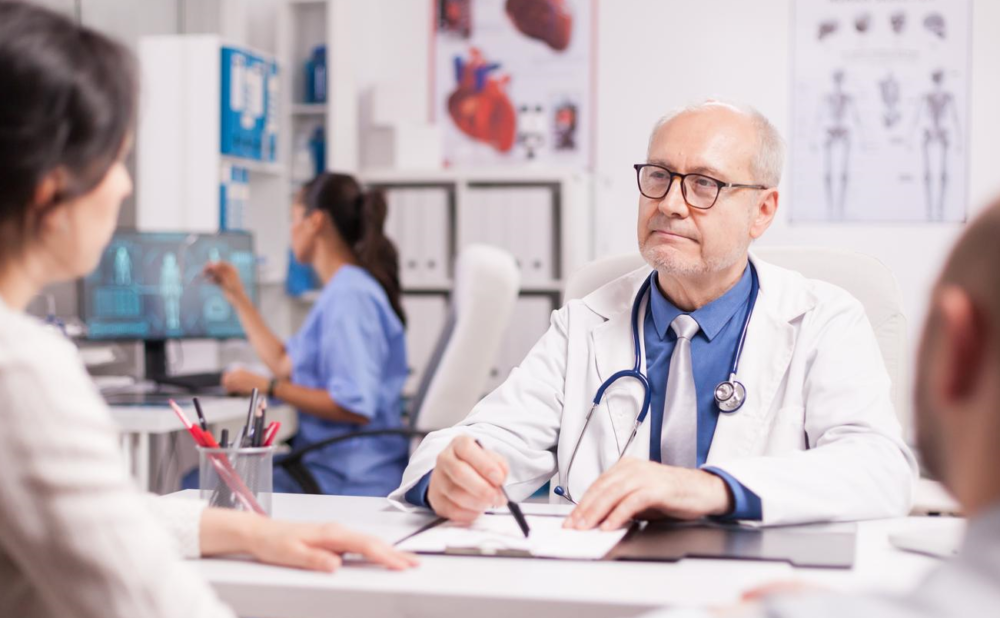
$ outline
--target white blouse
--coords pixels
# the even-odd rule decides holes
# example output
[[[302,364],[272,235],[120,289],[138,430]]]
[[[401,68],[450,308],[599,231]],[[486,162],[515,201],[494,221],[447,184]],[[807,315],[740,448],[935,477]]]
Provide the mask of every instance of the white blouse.
[[[10,309],[0,299],[0,614],[22,618],[233,617],[194,567],[182,559],[199,555],[199,522],[204,505],[200,502],[157,497],[139,493],[128,476],[118,441],[118,430],[102,398],[85,370],[72,343],[32,318]]]

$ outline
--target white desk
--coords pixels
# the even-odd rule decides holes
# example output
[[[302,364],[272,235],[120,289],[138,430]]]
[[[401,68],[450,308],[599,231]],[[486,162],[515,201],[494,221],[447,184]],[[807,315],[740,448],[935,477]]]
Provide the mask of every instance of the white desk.
[[[906,518],[859,523],[857,561],[852,570],[796,569],[782,563],[705,560],[687,560],[677,563],[570,562],[521,559],[423,556],[421,567],[401,574],[367,566],[350,566],[333,575],[297,571],[236,560],[201,560],[196,564],[218,592],[240,615],[261,618],[326,618],[330,616],[377,616],[506,618],[520,615],[583,618],[614,616],[633,616],[655,607],[721,605],[737,601],[743,590],[777,580],[801,580],[840,590],[872,589],[901,592],[910,589],[939,562],[935,559],[896,550],[887,543],[887,533],[912,529],[952,528],[964,525],[961,520],[940,518]],[[427,515],[406,515],[391,508],[383,499],[275,494],[273,504],[276,518],[310,521],[334,521],[394,542],[432,519]]]
[[[109,406],[113,417],[122,430],[122,446],[131,474],[141,489],[150,490],[150,436],[160,434],[165,434],[185,429],[170,407],[163,405],[151,405],[119,406]],[[208,398],[198,397],[209,424],[222,423],[238,419],[245,419],[248,411],[248,399],[242,398],[212,397]],[[197,417],[190,397],[179,396],[178,400],[190,420],[197,421]]]

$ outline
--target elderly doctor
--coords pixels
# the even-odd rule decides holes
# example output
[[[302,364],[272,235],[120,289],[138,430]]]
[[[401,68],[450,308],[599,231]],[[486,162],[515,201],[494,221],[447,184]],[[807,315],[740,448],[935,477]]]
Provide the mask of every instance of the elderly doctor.
[[[890,382],[862,304],[843,290],[761,261],[748,253],[749,245],[769,228],[778,208],[783,145],[773,125],[758,112],[718,102],[708,102],[665,117],[653,129],[646,163],[636,165],[639,192],[638,241],[646,266],[554,311],[550,328],[505,383],[479,403],[460,425],[428,435],[412,458],[400,486],[389,498],[404,509],[423,505],[455,521],[471,521],[493,504],[503,504],[502,485],[514,501],[525,498],[551,479],[554,500],[578,502],[564,525],[580,529],[617,527],[634,517],[667,516],[688,519],[710,516],[779,524],[902,516],[908,511],[917,466],[902,438],[890,398]],[[601,386],[606,386],[596,407],[592,403]]]

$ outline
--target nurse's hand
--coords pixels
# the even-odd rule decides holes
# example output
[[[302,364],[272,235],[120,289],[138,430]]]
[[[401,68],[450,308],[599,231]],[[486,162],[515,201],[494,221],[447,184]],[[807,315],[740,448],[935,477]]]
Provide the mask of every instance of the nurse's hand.
[[[694,519],[714,515],[724,515],[732,510],[733,504],[727,485],[720,477],[705,471],[670,466],[651,461],[626,457],[598,478],[590,487],[564,523],[564,528],[587,530],[599,526],[604,530],[617,529],[638,515],[642,518],[669,517],[680,519]]]
[[[231,263],[221,261],[217,262],[210,262],[205,265],[203,269],[204,276],[219,287],[230,304],[235,305],[247,299],[247,295],[238,271]]]
[[[222,385],[228,393],[238,395],[249,395],[255,387],[262,393],[266,391],[269,385],[270,380],[266,377],[251,372],[244,369],[235,369],[224,372],[221,381]]]
[[[470,523],[490,507],[507,503],[501,490],[509,470],[505,459],[499,454],[485,450],[469,436],[459,436],[438,456],[428,488],[427,501],[439,516],[461,523]]]
[[[246,553],[265,563],[302,569],[331,572],[342,566],[344,554],[356,554],[373,563],[381,565],[391,570],[401,570],[417,566],[417,558],[411,554],[399,551],[379,539],[355,532],[333,523],[304,523],[280,521],[253,514],[223,509],[210,508],[203,511],[200,526],[200,547],[202,556]]]

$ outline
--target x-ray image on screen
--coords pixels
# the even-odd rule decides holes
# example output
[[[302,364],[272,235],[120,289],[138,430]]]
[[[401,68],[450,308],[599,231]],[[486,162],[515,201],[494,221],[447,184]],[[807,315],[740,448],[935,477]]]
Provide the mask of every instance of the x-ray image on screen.
[[[108,246],[97,269],[83,280],[80,295],[81,315],[88,327],[88,336],[93,339],[126,339],[147,340],[185,338],[239,338],[245,336],[235,313],[218,287],[202,275],[205,264],[214,261],[228,261],[236,267],[251,298],[256,302],[255,258],[251,236],[243,233],[205,234],[118,232]]]

